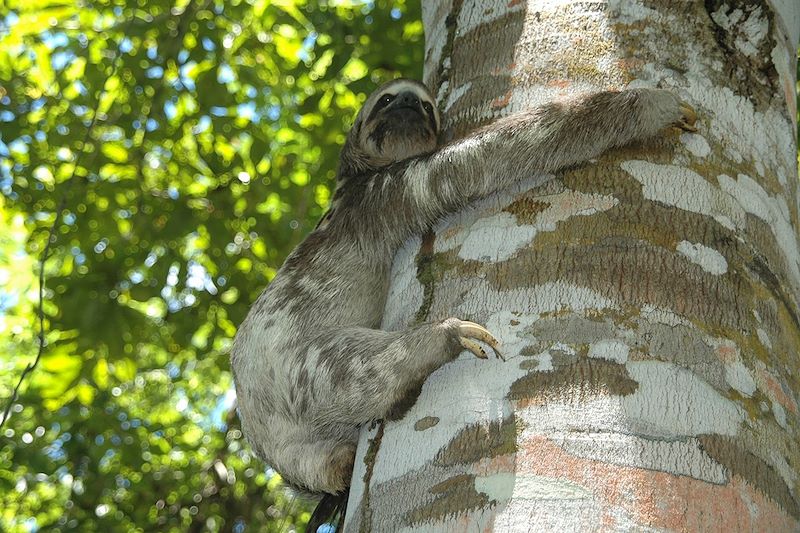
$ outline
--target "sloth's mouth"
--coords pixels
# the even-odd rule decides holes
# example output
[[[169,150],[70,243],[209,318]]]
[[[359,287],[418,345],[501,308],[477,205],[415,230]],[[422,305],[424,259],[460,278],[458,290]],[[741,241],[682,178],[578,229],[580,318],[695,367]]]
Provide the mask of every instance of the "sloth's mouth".
[[[407,111],[412,111],[418,115],[422,117],[421,108],[418,106],[414,106],[410,104],[399,104],[389,110],[390,112]]]

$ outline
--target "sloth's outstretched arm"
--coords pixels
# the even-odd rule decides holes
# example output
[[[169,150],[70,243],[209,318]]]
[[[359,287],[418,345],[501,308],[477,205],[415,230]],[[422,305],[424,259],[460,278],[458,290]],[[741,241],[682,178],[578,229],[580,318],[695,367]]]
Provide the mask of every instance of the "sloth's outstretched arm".
[[[591,159],[610,149],[652,137],[671,124],[693,132],[694,111],[670,91],[659,89],[636,89],[618,92],[599,92],[577,101],[549,104],[499,120],[463,139],[446,146],[433,154],[410,160],[375,176],[374,183],[368,183],[361,208],[378,213],[381,224],[369,225],[365,230],[377,230],[370,238],[393,236],[403,240],[411,233],[421,231],[443,214],[456,211],[471,200],[482,197],[522,179],[537,174],[553,172]]]

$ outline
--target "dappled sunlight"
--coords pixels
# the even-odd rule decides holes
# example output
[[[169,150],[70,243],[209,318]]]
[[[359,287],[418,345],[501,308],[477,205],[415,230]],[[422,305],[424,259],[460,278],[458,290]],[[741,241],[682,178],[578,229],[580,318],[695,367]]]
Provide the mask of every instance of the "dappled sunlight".
[[[0,22],[0,395],[4,408],[25,367],[37,357],[38,267],[52,229],[43,296],[45,347],[36,368],[26,377],[0,431],[0,530],[11,531],[106,529],[276,531],[301,527],[308,518],[307,501],[296,501],[281,488],[279,477],[252,458],[238,426],[227,354],[237,325],[294,245],[314,226],[330,202],[332,182],[344,134],[365,97],[378,83],[401,75],[419,77],[422,63],[422,30],[418,5],[386,1],[288,2],[200,0],[68,3],[46,0],[31,2],[8,1]]]

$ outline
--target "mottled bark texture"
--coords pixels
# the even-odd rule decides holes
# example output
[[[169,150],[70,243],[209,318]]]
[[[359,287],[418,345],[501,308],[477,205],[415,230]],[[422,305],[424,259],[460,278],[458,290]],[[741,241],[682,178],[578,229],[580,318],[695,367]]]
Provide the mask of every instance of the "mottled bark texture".
[[[447,137],[453,138],[495,118],[555,98],[597,89],[648,86],[672,87],[700,113],[698,134],[674,134],[654,142],[614,151],[594,162],[554,176],[533,176],[525,184],[479,202],[436,225],[431,232],[406,244],[397,255],[383,327],[398,330],[413,322],[454,316],[486,324],[503,342],[507,362],[462,357],[431,375],[403,419],[363,428],[347,517],[347,531],[739,530],[796,531],[800,528],[800,419],[798,411],[800,384],[800,257],[798,253],[798,188],[795,139],[795,48],[800,27],[800,5],[793,1],[547,0],[527,1],[453,1],[423,2],[427,42],[426,83],[437,91]]]

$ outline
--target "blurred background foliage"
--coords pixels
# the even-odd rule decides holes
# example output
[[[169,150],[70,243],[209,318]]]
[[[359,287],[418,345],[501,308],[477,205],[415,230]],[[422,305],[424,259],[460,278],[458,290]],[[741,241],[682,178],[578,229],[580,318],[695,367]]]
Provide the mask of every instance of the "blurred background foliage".
[[[51,258],[46,265],[46,350],[38,367],[25,382],[0,435],[0,531],[274,531],[304,528],[309,506],[284,494],[279,477],[249,455],[236,419],[227,352],[237,325],[293,246],[312,228],[327,206],[340,147],[359,105],[377,84],[400,75],[420,78],[423,55],[422,25],[417,1],[119,0],[0,0],[0,399],[8,398],[22,370],[36,355],[37,261],[60,209]]]

